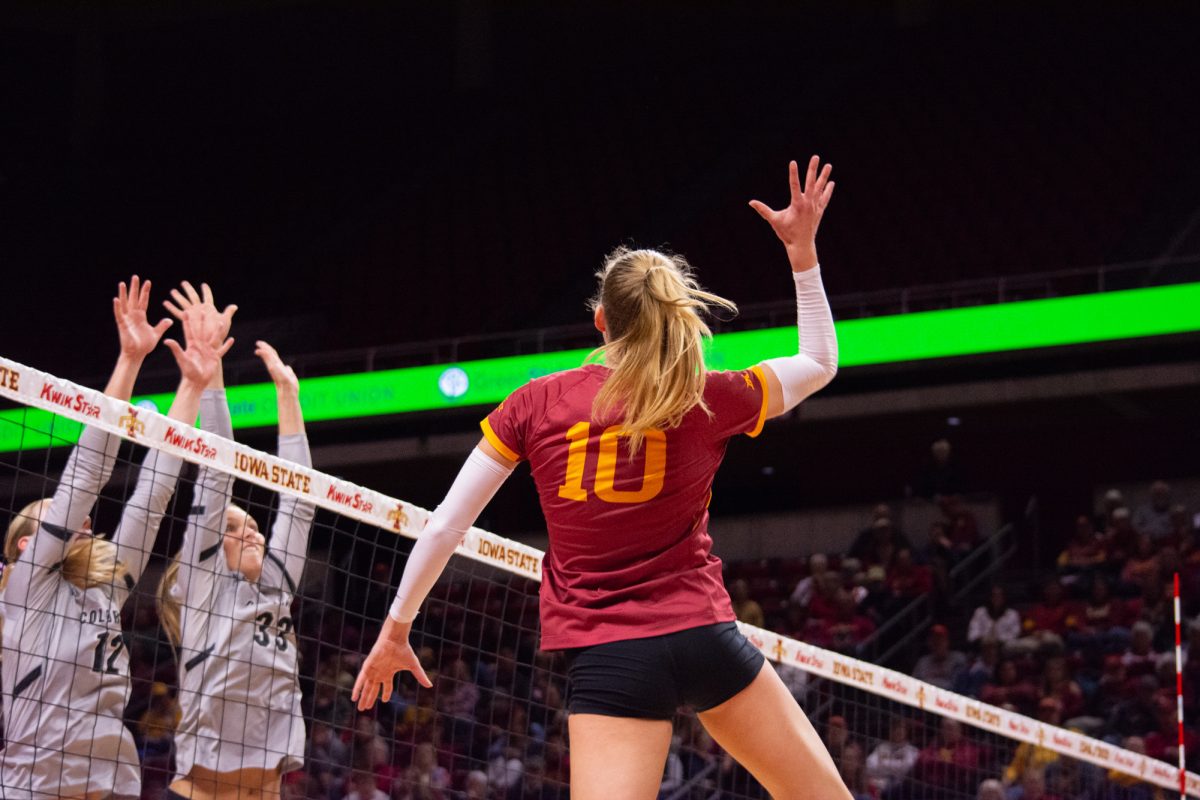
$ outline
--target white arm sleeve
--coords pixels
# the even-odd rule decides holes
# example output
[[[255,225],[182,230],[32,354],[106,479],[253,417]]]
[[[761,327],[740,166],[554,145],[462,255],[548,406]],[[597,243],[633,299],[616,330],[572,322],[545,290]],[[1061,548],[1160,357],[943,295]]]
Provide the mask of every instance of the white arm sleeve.
[[[775,374],[782,387],[783,411],[791,410],[806,398],[827,385],[837,373],[838,347],[832,315],[823,287],[819,265],[812,269],[793,274],[796,289],[798,316],[799,351],[796,355],[771,359],[761,362]]]
[[[416,616],[421,604],[440,576],[453,552],[476,519],[515,468],[503,465],[477,448],[472,451],[443,501],[431,515],[407,561],[397,594],[389,613],[397,622],[411,622]]]

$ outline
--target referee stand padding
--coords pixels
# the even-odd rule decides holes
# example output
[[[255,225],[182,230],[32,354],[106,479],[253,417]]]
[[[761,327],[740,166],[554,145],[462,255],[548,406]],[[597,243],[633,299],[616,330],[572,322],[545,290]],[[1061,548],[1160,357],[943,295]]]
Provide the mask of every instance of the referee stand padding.
[[[152,447],[279,493],[299,497],[329,511],[415,540],[431,513],[418,506],[182,424],[155,411],[111,398],[101,393],[0,356],[0,396],[24,406],[34,408],[111,433],[136,444]],[[906,705],[947,717],[989,733],[1030,744],[1136,778],[1167,790],[1179,790],[1181,777],[1177,766],[919,681],[905,674],[817,647],[740,622],[743,633],[772,661],[790,665],[817,676]],[[540,581],[544,552],[472,526],[456,553],[518,576]],[[1188,772],[1185,777],[1187,795],[1200,798],[1200,775]]]

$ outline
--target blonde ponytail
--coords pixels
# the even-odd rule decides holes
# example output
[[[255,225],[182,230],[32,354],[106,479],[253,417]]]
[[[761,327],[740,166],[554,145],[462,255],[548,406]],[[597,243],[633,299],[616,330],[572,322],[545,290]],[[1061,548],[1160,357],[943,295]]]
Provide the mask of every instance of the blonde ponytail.
[[[117,558],[117,547],[112,542],[92,536],[79,536],[69,543],[61,565],[61,574],[63,578],[83,590],[97,586],[113,585],[119,580],[125,580],[127,573],[125,567]],[[8,527],[4,544],[4,554],[7,563],[4,572],[0,577],[0,592],[6,586],[13,567],[21,555],[19,540],[24,537],[33,538],[37,533],[40,522],[49,507],[51,499],[45,498],[28,503],[13,519]]]
[[[599,274],[600,287],[591,305],[603,307],[609,342],[592,355],[602,354],[612,371],[594,400],[593,415],[597,420],[613,413],[621,413],[623,427],[629,431],[629,450],[632,455],[640,449],[646,431],[677,427],[692,408],[699,406],[708,414],[703,398],[705,375],[703,340],[712,334],[700,314],[713,305],[736,311],[735,303],[700,289],[685,258],[652,250],[632,250],[622,247],[609,254]]]
[[[179,554],[173,557],[163,573],[156,596],[156,602],[160,623],[174,649],[178,649],[181,645],[181,603],[174,593],[180,567]]]

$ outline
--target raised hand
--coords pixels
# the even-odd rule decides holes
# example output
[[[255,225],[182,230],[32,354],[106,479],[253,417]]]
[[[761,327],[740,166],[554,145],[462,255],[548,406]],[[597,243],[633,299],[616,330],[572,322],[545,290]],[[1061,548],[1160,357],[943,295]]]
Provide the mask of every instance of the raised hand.
[[[222,338],[219,317],[214,318],[194,309],[188,313],[183,314],[182,318],[186,347],[182,347],[175,340],[166,340],[165,344],[175,358],[184,382],[203,389],[219,368],[221,359],[228,351],[234,342],[233,338]]]
[[[212,290],[207,283],[201,283],[201,293],[197,293],[189,281],[182,281],[181,289],[171,289],[171,295],[175,302],[164,301],[164,305],[171,314],[181,320],[189,313],[203,314],[215,327],[215,335],[222,340],[228,336],[234,314],[238,311],[238,306],[231,304],[222,311],[218,311],[215,304]]]
[[[133,275],[127,288],[125,281],[118,284],[118,297],[113,298],[113,311],[118,332],[122,356],[141,359],[154,350],[164,333],[172,324],[172,320],[166,317],[153,326],[148,323],[147,312],[151,288],[151,281],[141,282],[138,276]]]
[[[825,210],[835,187],[835,183],[829,179],[833,165],[827,164],[821,169],[818,155],[813,155],[809,161],[803,189],[801,187],[797,162],[793,161],[789,163],[790,204],[782,210],[774,210],[758,200],[750,200],[750,206],[766,220],[787,249],[794,271],[802,271],[816,265],[815,237]]]
[[[278,353],[271,345],[259,339],[256,343],[255,355],[261,359],[266,367],[270,376],[278,389],[284,389],[298,392],[299,388],[298,379],[292,367],[284,364]]]
[[[374,705],[377,699],[388,702],[392,694],[395,675],[401,671],[411,671],[422,686],[429,688],[433,686],[422,667],[405,634],[401,643],[391,637],[381,633],[367,658],[364,662],[354,685],[351,698],[360,711],[366,711]],[[385,623],[395,625],[394,621],[389,618]]]

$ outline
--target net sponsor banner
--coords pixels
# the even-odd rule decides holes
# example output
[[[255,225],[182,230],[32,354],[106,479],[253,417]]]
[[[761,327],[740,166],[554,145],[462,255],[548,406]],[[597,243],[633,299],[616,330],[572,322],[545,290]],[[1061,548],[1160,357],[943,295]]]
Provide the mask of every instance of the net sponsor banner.
[[[111,398],[98,392],[0,357],[0,396],[31,407],[50,411],[73,423],[90,425],[136,443],[151,446],[205,467],[216,469],[279,493],[299,497],[331,511],[414,539],[423,530],[429,511],[381,493],[207,433],[153,411]],[[977,728],[1038,746],[1136,777],[1166,789],[1179,789],[1179,772],[1175,766],[936,687],[899,672],[830,651],[739,622],[740,630],[771,660],[800,668],[811,674],[872,692],[891,700],[947,716]],[[515,575],[541,581],[543,551],[472,527],[457,550],[459,554]],[[1186,773],[1187,794],[1200,798],[1200,775]]]
[[[1047,725],[1035,719],[942,689],[899,672],[820,648],[759,628],[739,622],[743,634],[768,658],[776,662],[801,668],[808,673],[861,689],[907,705],[955,719],[970,726],[1041,747],[1135,777],[1164,788],[1179,790],[1179,769],[1175,766],[1060,727]],[[1200,798],[1200,776],[1187,772],[1187,794]]]
[[[91,426],[135,443],[150,446],[205,467],[216,469],[273,491],[298,497],[331,511],[414,539],[424,527],[430,511],[381,493],[200,430],[143,407],[132,405],[0,356],[0,396],[33,408],[49,411],[73,423]],[[542,551],[495,535],[478,528],[471,528],[457,550],[460,554],[536,581],[541,579]]]

